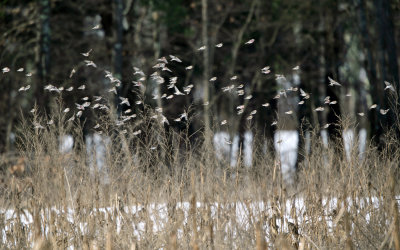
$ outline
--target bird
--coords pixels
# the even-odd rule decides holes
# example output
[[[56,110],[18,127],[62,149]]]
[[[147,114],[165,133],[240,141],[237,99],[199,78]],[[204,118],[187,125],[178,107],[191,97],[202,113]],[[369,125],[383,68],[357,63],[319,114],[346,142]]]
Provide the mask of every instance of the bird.
[[[386,109],[380,109],[380,113],[383,115],[386,115],[388,113],[389,109],[384,110]]]
[[[206,49],[206,46],[203,46],[197,49],[198,51],[202,51]]]
[[[390,89],[389,90],[395,91],[395,90],[391,83],[390,83],[386,81],[384,81],[385,85],[386,86],[384,90]]]
[[[322,107],[318,107],[314,110],[318,112],[324,111],[324,108]]]
[[[89,57],[90,53],[92,50],[91,48],[88,52],[80,53],[85,57]]]
[[[182,62],[181,59],[180,59],[177,57],[173,55],[170,55],[171,61],[175,61],[181,63]]]
[[[255,39],[251,39],[249,40],[244,44],[248,45],[254,43]]]
[[[264,74],[268,74],[272,71],[270,71],[270,66],[265,66],[265,67],[261,69],[261,72]]]
[[[186,95],[180,91],[179,90],[175,85],[174,87],[175,91],[174,94],[177,95]]]
[[[93,27],[92,26],[92,30],[95,30],[100,29],[100,24],[96,25]]]
[[[300,69],[301,68],[297,65],[298,66],[295,66],[292,70],[296,71]]]
[[[5,66],[2,70],[3,75],[5,73],[6,73],[10,72],[10,68],[6,67]]]
[[[328,76],[328,79],[330,83],[329,86],[332,86],[330,87],[335,86],[340,86],[342,85]]]
[[[139,133],[140,135],[142,131],[140,130],[136,130],[138,131],[134,131],[133,134],[135,136],[139,135]]]
[[[129,102],[128,98],[123,97],[119,97],[121,101],[120,104],[120,105],[124,105],[124,104],[128,106],[130,106],[130,102]]]
[[[215,47],[220,48],[223,46],[223,43],[219,43],[215,45]]]
[[[227,120],[223,120],[223,122],[222,120],[220,124],[222,125],[226,125],[227,124]]]
[[[377,104],[373,104],[368,108],[371,109],[375,109],[377,106]]]
[[[26,85],[28,86],[24,86],[20,88],[19,88],[18,92],[25,91],[29,90],[30,89],[30,85]]]
[[[190,65],[186,67],[185,66],[185,70],[190,70],[194,68],[192,67],[194,66]]]
[[[94,62],[89,60],[85,60],[84,62],[86,63],[86,66],[91,66],[95,68],[97,68],[97,66]]]
[[[21,68],[17,69],[17,72],[23,72],[24,70],[24,68]]]

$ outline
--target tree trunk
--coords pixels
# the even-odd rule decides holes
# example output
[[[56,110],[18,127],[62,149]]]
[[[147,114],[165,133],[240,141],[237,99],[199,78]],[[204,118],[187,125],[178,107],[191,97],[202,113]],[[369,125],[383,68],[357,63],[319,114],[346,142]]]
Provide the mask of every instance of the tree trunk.
[[[210,97],[209,80],[210,72],[209,57],[208,26],[208,0],[202,0],[202,40],[203,46],[206,46],[206,48],[203,52],[203,92],[204,90],[203,96],[203,100],[204,104],[209,103]],[[204,106],[204,112],[203,116],[204,122],[204,131],[205,145],[208,146],[211,142],[210,118],[209,109],[209,104]]]
[[[122,64],[123,59],[122,56],[123,34],[123,22],[122,24],[123,16],[123,0],[113,0],[114,18],[114,38],[113,59],[114,77],[122,81]],[[117,86],[117,94],[115,99],[115,103],[117,110],[117,114],[119,118],[120,114],[121,116],[122,108],[120,104],[119,98],[121,94],[121,86]]]
[[[38,34],[39,48],[36,55],[37,75],[38,83],[35,90],[35,95],[36,101],[38,106],[47,110],[46,104],[47,104],[43,86],[46,84],[49,79],[50,63],[50,50],[51,38],[50,19],[51,9],[49,0],[40,0],[39,3],[40,12],[39,21],[40,28]]]

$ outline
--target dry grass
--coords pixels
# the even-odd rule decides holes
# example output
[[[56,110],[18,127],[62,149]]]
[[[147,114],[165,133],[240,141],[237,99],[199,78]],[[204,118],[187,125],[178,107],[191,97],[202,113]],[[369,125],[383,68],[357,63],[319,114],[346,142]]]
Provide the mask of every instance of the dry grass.
[[[371,146],[367,148],[364,159],[360,161],[355,153],[349,162],[346,158],[341,144],[324,147],[317,136],[312,139],[312,154],[306,156],[298,172],[295,185],[282,182],[279,162],[268,153],[257,155],[257,159],[251,168],[243,167],[240,160],[235,168],[217,159],[212,145],[190,144],[188,134],[174,132],[168,135],[158,122],[150,118],[150,111],[144,113],[132,123],[121,128],[115,126],[106,115],[102,120],[103,133],[112,139],[106,146],[105,167],[100,170],[94,166],[86,153],[86,146],[82,139],[80,124],[68,122],[61,112],[55,112],[54,125],[39,130],[32,128],[31,121],[25,120],[21,126],[19,141],[20,155],[26,160],[25,171],[17,176],[7,171],[1,187],[0,208],[0,248],[63,249],[69,247],[80,249],[264,249],[399,249],[400,239],[399,233],[398,196],[399,191],[398,172],[400,157],[398,142],[394,139],[387,141],[386,148],[379,152]],[[74,133],[76,142],[73,152],[62,155],[58,150],[59,136],[67,133]],[[133,132],[142,129],[142,134],[134,137]],[[34,120],[46,124],[35,115]],[[121,134],[122,129],[127,129],[128,133]]]

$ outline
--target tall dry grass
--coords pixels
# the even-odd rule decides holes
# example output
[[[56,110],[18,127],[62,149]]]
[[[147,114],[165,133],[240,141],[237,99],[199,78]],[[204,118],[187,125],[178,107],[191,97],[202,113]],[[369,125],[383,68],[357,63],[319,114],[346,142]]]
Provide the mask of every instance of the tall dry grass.
[[[400,160],[399,143],[393,134],[388,134],[385,148],[380,152],[369,144],[361,161],[355,148],[350,161],[345,157],[343,145],[332,143],[326,148],[317,133],[313,133],[311,154],[305,156],[299,167],[294,184],[285,182],[280,172],[280,163],[271,153],[258,150],[253,166],[247,168],[239,161],[235,167],[217,158],[213,146],[191,141],[187,132],[175,132],[167,133],[157,120],[151,119],[152,109],[146,109],[133,121],[122,127],[117,127],[108,113],[101,118],[103,135],[111,139],[106,145],[104,167],[100,170],[88,155],[82,132],[82,124],[77,121],[69,123],[60,108],[52,113],[54,124],[42,129],[35,129],[31,122],[47,123],[39,113],[23,120],[18,136],[19,155],[25,159],[25,170],[20,176],[5,171],[0,193],[0,249],[62,249],[70,247],[77,249],[265,249],[399,249],[399,168]],[[74,149],[65,155],[59,151],[59,137],[66,134],[73,134],[75,138]],[[132,134],[139,129],[143,132],[138,135]],[[120,132],[124,129],[128,131],[124,134]]]

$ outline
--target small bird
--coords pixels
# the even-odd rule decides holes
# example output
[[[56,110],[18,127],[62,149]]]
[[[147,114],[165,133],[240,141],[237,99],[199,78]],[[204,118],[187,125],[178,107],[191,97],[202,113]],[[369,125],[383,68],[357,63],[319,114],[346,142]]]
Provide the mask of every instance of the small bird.
[[[265,66],[265,67],[261,69],[262,74],[268,74],[272,71],[270,71],[270,66]]]
[[[206,46],[203,46],[197,49],[198,51],[202,51],[206,49]]]
[[[90,54],[92,50],[91,48],[88,52],[80,53],[85,57],[89,57]]]
[[[315,111],[320,112],[324,111],[324,108],[322,107],[317,107],[315,110]]]
[[[255,115],[257,112],[257,110],[254,110],[250,112],[250,115]]]
[[[117,95],[117,92],[116,87],[113,87],[109,89],[108,92],[112,92]]]
[[[380,113],[383,115],[386,115],[388,113],[389,109],[384,110],[386,109],[380,109]]]
[[[386,81],[384,81],[385,85],[386,86],[384,90],[390,89],[389,90],[395,91],[395,90],[391,83],[390,83]]]
[[[6,67],[5,66],[2,70],[3,75],[5,73],[6,73],[10,72],[10,68]]]
[[[70,92],[75,88],[71,86],[72,87],[67,88],[66,91]]]
[[[208,81],[213,82],[217,80],[217,77],[213,77]]]
[[[134,131],[133,134],[135,136],[139,135],[139,133],[140,135],[142,131],[140,130],[136,130],[138,131]]]
[[[276,120],[272,122],[271,125],[272,126],[276,126],[277,125],[277,121]]]
[[[21,92],[19,91],[25,91],[29,90],[31,86],[30,85],[26,85],[28,86],[22,87],[17,91]]]
[[[215,45],[215,47],[220,48],[223,46],[223,43],[219,43]]]
[[[359,116],[363,117],[365,114],[362,112],[358,113]]]
[[[73,68],[70,73],[69,78],[73,78],[72,77],[76,72],[77,71]]]
[[[249,40],[244,44],[248,45],[254,43],[255,39],[251,39]]]
[[[175,61],[181,63],[182,62],[181,59],[180,59],[177,57],[173,55],[170,55],[171,61]]]
[[[223,120],[223,122],[222,120],[220,124],[222,125],[226,125],[227,124],[227,120]]]
[[[125,103],[125,105],[130,106],[130,103],[128,99],[129,98],[119,97],[121,101],[120,104],[120,105],[124,105]]]
[[[227,139],[224,139],[226,144],[231,145],[232,143],[233,142]]]
[[[79,90],[83,90],[87,87],[84,85],[82,85],[78,87]]]
[[[100,24],[96,25],[93,27],[92,26],[92,30],[95,30],[100,29]]]
[[[252,99],[253,96],[251,95],[246,96],[245,98],[243,99],[248,100]]]
[[[29,72],[25,75],[28,77],[32,76],[32,74],[33,73]]]
[[[194,66],[190,65],[186,67],[185,66],[185,70],[190,70],[194,68],[192,67]]]
[[[287,111],[284,113],[290,115],[293,114],[293,111],[291,110]]]
[[[191,84],[183,88],[183,91],[188,95],[191,91],[194,86],[195,85]]]
[[[322,127],[325,129],[330,128],[328,127],[332,124],[329,123],[327,124],[326,124]]]
[[[292,70],[296,71],[300,69],[301,68],[297,65],[298,66],[295,66]]]
[[[298,101],[298,105],[303,105],[304,104],[304,100],[303,100],[299,102]]]
[[[310,95],[300,88],[300,94],[303,98],[304,99],[309,99]]]
[[[334,86],[342,86],[342,85],[328,76],[328,79],[330,83],[329,86],[333,87]]]
[[[186,95],[180,91],[179,90],[175,85],[174,87],[175,91],[174,94],[177,95]]]
[[[168,64],[168,59],[167,61],[166,57],[162,57],[156,60],[163,63],[165,64]]]
[[[70,111],[70,108],[65,108],[67,109],[63,109],[65,110],[62,112],[67,113]]]
[[[368,108],[371,109],[375,109],[377,106],[377,104],[373,104]]]
[[[269,107],[270,105],[268,102],[261,105],[264,107]]]
[[[86,66],[91,66],[95,68],[97,68],[97,66],[94,62],[89,60],[85,60],[84,62],[86,63]]]
[[[231,77],[230,80],[232,81],[237,79],[238,77],[235,75]]]
[[[21,68],[17,69],[17,72],[23,72],[24,70],[24,68]]]

